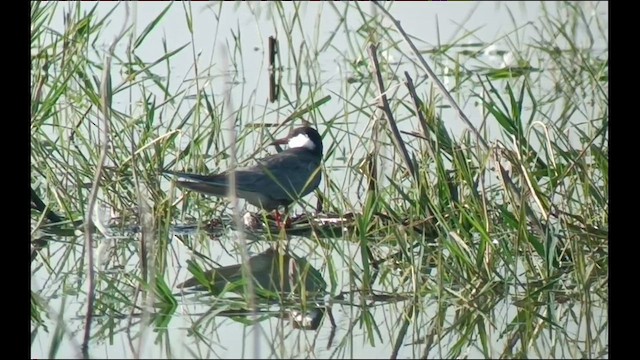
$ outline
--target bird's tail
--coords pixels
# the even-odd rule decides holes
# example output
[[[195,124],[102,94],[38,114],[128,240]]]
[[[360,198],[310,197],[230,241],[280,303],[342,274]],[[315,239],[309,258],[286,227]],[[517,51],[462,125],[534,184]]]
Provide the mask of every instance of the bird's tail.
[[[162,170],[163,173],[176,176],[180,179],[175,182],[180,187],[185,188],[208,195],[221,196],[225,196],[228,191],[228,182],[225,175],[204,175],[166,170]]]

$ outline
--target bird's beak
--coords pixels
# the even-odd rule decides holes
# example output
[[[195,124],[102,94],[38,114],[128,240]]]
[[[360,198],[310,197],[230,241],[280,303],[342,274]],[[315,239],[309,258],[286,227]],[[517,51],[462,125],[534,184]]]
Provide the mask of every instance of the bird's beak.
[[[288,144],[289,138],[290,137],[286,137],[284,138],[278,139],[272,142],[270,145],[284,145]]]

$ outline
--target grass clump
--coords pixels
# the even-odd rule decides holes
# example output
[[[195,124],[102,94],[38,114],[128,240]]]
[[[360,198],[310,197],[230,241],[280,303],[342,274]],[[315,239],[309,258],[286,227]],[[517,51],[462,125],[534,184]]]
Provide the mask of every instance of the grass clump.
[[[608,351],[608,221],[608,34],[598,4],[538,4],[540,17],[521,25],[509,7],[513,30],[487,43],[479,38],[477,29],[455,32],[449,40],[431,44],[406,31],[394,16],[395,4],[332,3],[208,4],[199,8],[190,3],[156,5],[145,23],[136,23],[136,8],[125,4],[32,3],[32,8],[32,92],[31,97],[32,253],[32,349],[48,333],[46,351],[50,357],[67,355],[64,344],[91,353],[91,345],[126,333],[127,356],[139,355],[149,327],[157,331],[155,356],[173,357],[189,334],[196,343],[187,357],[223,356],[215,335],[221,326],[215,319],[226,311],[250,308],[247,298],[204,300],[215,306],[195,316],[187,331],[172,329],[184,299],[176,295],[177,269],[184,266],[221,268],[220,254],[240,252],[230,232],[228,201],[182,193],[158,174],[160,169],[210,173],[227,169],[236,150],[239,164],[248,164],[272,151],[267,145],[275,134],[304,118],[323,134],[325,154],[322,186],[294,211],[308,214],[290,233],[267,231],[245,237],[280,244],[287,242],[293,252],[306,256],[323,276],[334,303],[349,320],[323,356],[347,357],[359,349],[389,344],[390,356],[457,357],[607,357]],[[240,8],[259,25],[262,14],[269,14],[279,43],[274,76],[280,85],[278,101],[267,104],[266,65],[253,68],[249,27],[234,25],[227,31],[222,19],[241,14]],[[218,234],[173,235],[176,224],[204,223],[213,219],[220,227]],[[172,43],[160,29],[178,13],[188,36]],[[250,324],[272,318],[270,304],[257,303],[261,316],[228,315],[238,323]],[[293,355],[282,332],[270,339],[271,353],[281,357]],[[204,15],[216,20],[204,48],[198,31]],[[311,27],[307,13],[311,9],[332,26],[331,32]],[[89,278],[94,268],[92,319],[86,317]],[[79,338],[63,322],[73,318],[87,334],[89,341]],[[328,53],[337,65],[337,73],[325,70]],[[107,263],[90,260],[89,253],[106,254]],[[322,199],[323,214],[315,214],[313,199]],[[256,28],[264,42],[272,29]],[[224,63],[213,54],[225,48]],[[314,223],[319,217],[338,222]],[[175,64],[192,64],[179,72]],[[97,215],[101,206],[111,211]],[[378,306],[387,310],[382,320]],[[235,129],[235,141],[227,135]]]

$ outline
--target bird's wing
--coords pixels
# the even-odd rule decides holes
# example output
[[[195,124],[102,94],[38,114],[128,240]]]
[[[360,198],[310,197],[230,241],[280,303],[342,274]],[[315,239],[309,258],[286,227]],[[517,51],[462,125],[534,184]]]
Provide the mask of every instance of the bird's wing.
[[[293,199],[297,197],[305,196],[316,188],[320,180],[319,159],[304,149],[295,148],[285,150],[272,156],[258,161],[256,166],[236,170],[236,177],[239,190],[250,191],[254,191],[259,190],[263,191],[268,190],[269,196],[274,199]]]
[[[307,195],[317,187],[321,177],[319,168],[321,160],[304,149],[292,148],[281,152],[258,161],[257,165],[235,169],[237,189],[239,192],[250,193],[260,192],[269,198],[277,200],[290,200]],[[164,171],[165,173],[175,175],[186,180],[178,181],[179,186],[210,195],[225,196],[228,190],[229,172],[212,175],[202,175],[182,172]]]

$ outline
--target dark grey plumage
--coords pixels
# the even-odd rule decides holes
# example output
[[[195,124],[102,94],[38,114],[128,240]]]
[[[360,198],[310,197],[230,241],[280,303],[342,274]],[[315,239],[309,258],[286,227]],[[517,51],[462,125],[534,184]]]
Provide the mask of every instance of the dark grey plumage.
[[[274,142],[280,144],[289,142],[290,148],[260,160],[254,166],[239,168],[235,170],[237,189],[237,196],[244,199],[251,204],[269,211],[276,210],[280,206],[288,207],[292,202],[312,192],[318,187],[321,180],[320,168],[323,149],[321,135],[314,129],[307,126],[296,128],[285,138]],[[181,172],[165,171],[165,173],[175,175],[182,179],[176,182],[178,186],[208,195],[223,197],[229,194],[229,172],[212,175],[201,175]]]

